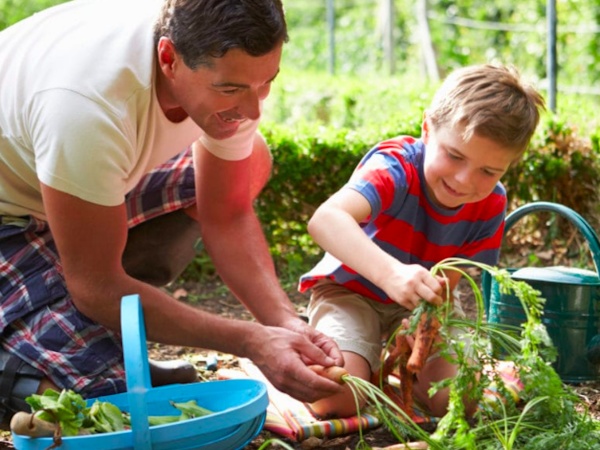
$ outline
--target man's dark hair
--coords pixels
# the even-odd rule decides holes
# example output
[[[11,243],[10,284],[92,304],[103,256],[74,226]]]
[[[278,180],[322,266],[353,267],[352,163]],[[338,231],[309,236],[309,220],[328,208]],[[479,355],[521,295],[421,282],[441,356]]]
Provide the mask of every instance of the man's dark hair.
[[[210,65],[213,58],[220,58],[232,49],[239,49],[252,56],[262,56],[270,52],[279,44],[288,40],[287,27],[281,0],[166,0],[154,29],[154,39],[156,45],[161,37],[167,37],[172,41],[176,50],[182,57],[186,65],[192,69],[202,65]]]

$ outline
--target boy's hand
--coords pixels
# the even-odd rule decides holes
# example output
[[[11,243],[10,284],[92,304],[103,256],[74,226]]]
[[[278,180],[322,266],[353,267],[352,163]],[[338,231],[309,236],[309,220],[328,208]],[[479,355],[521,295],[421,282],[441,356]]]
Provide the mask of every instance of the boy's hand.
[[[440,277],[434,277],[429,270],[419,265],[412,264],[410,265],[399,265],[392,275],[387,277],[380,287],[387,293],[392,300],[411,311],[417,307],[419,301],[424,300],[438,306],[442,304],[445,293],[445,279]]]

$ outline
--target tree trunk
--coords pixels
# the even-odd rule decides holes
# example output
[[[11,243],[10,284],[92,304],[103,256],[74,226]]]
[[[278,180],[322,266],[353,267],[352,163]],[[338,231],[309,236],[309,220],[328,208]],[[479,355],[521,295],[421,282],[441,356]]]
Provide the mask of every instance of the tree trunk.
[[[440,75],[430,31],[427,16],[427,0],[418,0],[416,7],[416,14],[423,59],[424,64],[427,77],[432,81],[436,82],[440,82]]]

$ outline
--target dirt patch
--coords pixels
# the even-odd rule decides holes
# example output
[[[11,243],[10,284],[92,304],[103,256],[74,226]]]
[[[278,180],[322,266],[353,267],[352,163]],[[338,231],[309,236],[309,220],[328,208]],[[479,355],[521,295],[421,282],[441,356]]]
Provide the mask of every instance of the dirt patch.
[[[173,295],[208,312],[226,317],[248,320],[253,320],[245,307],[238,302],[219,281],[201,284],[195,283],[181,283],[168,288]],[[234,356],[201,349],[150,344],[149,351],[151,359],[168,360],[182,358],[194,362],[201,378],[207,380],[215,379],[215,371],[206,369],[209,356],[217,356],[219,367],[228,368],[238,368],[238,359]],[[336,450],[348,450],[356,448],[359,441],[358,433],[331,439],[322,439],[312,438],[300,443],[289,441],[263,430],[245,449],[256,450],[268,439],[275,438],[282,440],[297,450],[321,449]],[[589,408],[594,418],[600,421],[600,382],[574,386]],[[365,433],[364,438],[370,446],[386,448],[398,442],[385,428],[381,427]],[[467,316],[472,317],[476,312],[475,301],[470,288],[465,281],[459,287],[461,305]],[[288,293],[299,314],[304,314],[308,298],[291,288]],[[0,450],[14,449],[9,433],[1,433],[0,438]],[[478,279],[477,274],[473,274]]]
[[[254,320],[248,312],[220,282],[213,282],[200,286],[195,283],[182,283],[170,288],[174,296],[184,299],[204,310],[225,317],[249,320]],[[210,356],[217,356],[219,368],[235,369],[239,367],[238,359],[232,355],[192,348],[155,345],[150,345],[149,352],[151,358],[162,359],[169,359],[184,358],[194,362],[198,369],[200,377],[207,380],[215,379],[215,372],[207,369],[206,363]],[[267,440],[275,438],[285,442],[296,450],[317,450],[321,449],[334,450],[344,450],[356,448],[360,438],[358,433],[350,435],[328,439],[310,438],[300,443],[292,441],[266,431],[264,431],[244,448],[251,450],[257,450]],[[364,433],[364,438],[371,447],[384,447],[399,443],[383,426]],[[308,297],[293,289],[289,289],[288,295],[295,306],[298,314],[305,314]],[[274,446],[268,448],[282,448]]]
[[[204,310],[227,317],[253,320],[251,315],[247,311],[218,281],[200,286],[195,283],[183,283],[170,289],[176,296],[180,296],[194,303]],[[188,358],[196,362],[200,375],[206,379],[214,379],[214,372],[205,369],[207,358],[210,353],[217,355],[220,367],[233,368],[238,367],[238,360],[234,356],[205,351],[197,349],[159,346],[152,346],[150,352],[153,357],[161,359],[170,359],[183,357]],[[301,443],[292,442],[281,438],[264,431],[245,448],[252,450],[258,449],[267,439],[273,437],[283,440],[295,449],[302,450],[312,449],[345,450],[355,449],[359,439],[358,434],[330,439],[322,439],[312,438]],[[600,420],[600,382],[594,382],[574,387],[587,405],[595,419]],[[394,436],[383,427],[365,433],[364,438],[371,447],[386,447],[398,443]],[[461,305],[466,315],[473,318],[477,312],[477,308],[472,290],[466,281],[462,280],[458,288]],[[304,314],[308,300],[307,296],[299,293],[294,289],[289,289],[288,294],[299,314]],[[469,270],[470,275],[480,284],[480,278],[478,272]]]
[[[215,282],[200,286],[195,283],[184,283],[172,287],[173,295],[185,298],[204,310],[227,317],[253,320],[247,310],[218,282]],[[252,450],[258,449],[267,439],[274,437],[284,441],[297,450],[319,449],[338,450],[350,450],[355,448],[359,440],[358,434],[330,439],[322,439],[312,438],[301,443],[293,442],[281,438],[264,431],[245,448]],[[196,349],[156,346],[150,350],[157,358],[170,359],[174,357],[181,357],[192,358],[197,364],[199,373],[208,380],[215,376],[213,372],[205,370],[208,352]],[[600,420],[600,382],[594,382],[574,387],[587,405],[595,419]],[[383,427],[365,433],[364,438],[370,446],[384,448],[398,443],[394,436]],[[466,281],[462,279],[458,289],[461,305],[466,315],[472,318],[478,312],[472,290]],[[301,314],[305,313],[308,298],[294,289],[288,289],[288,295],[296,307],[297,312]],[[238,359],[230,355],[217,354],[220,367],[234,368],[238,367]],[[476,271],[470,271],[470,275],[480,284],[480,278]]]

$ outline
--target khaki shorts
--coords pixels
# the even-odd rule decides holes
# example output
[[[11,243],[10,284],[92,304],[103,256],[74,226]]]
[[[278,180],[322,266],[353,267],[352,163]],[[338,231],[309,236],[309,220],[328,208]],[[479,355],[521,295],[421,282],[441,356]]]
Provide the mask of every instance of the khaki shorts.
[[[395,303],[385,304],[373,300],[348,289],[330,280],[321,280],[313,287],[307,311],[310,325],[335,340],[341,350],[355,353],[363,357],[370,365],[373,372],[377,371],[381,364],[382,351],[385,345],[385,340],[400,326],[403,319],[411,316],[411,311]],[[465,317],[462,309],[456,301],[454,314],[459,317]]]

